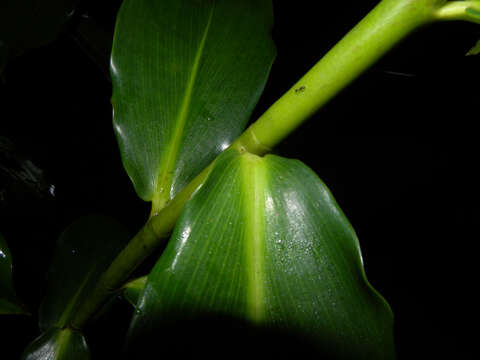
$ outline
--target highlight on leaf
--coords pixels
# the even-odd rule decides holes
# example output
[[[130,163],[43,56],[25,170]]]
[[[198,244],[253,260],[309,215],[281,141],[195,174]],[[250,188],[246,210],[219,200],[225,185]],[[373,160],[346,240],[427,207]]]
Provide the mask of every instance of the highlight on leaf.
[[[394,358],[392,314],[388,304],[369,284],[364,273],[358,240],[351,226],[327,188],[313,172],[299,161],[268,155],[263,158],[247,153],[241,155],[234,150],[229,150],[218,158],[205,184],[186,205],[167,247],[150,274],[139,300],[129,334],[132,349],[148,347],[153,339],[147,335],[165,336],[171,341],[170,331],[174,334],[181,329],[172,330],[170,326],[195,327],[199,318],[203,324],[223,319],[227,322],[208,330],[208,336],[221,336],[237,326],[291,334],[304,338],[322,354],[334,354],[337,359],[382,359]]]
[[[273,15],[271,0],[123,0],[117,19],[111,62],[113,84],[114,126],[124,166],[140,199],[153,202],[150,219],[124,248],[130,236],[117,221],[101,216],[84,217],[67,228],[60,238],[48,275],[48,284],[38,317],[43,333],[26,348],[23,360],[87,360],[91,354],[80,330],[122,295],[136,307],[128,335],[130,358],[150,358],[152,350],[173,351],[176,358],[183,358],[181,352],[187,348],[197,357],[217,351],[222,358],[233,353],[249,359],[253,348],[259,358],[310,358],[301,353],[310,348],[318,359],[394,359],[393,316],[389,305],[367,280],[357,235],[325,184],[302,162],[265,154],[408,34],[425,24],[440,20],[464,20],[480,24],[480,0],[462,1],[432,0],[384,0],[269,109],[241,136],[266,82],[275,53],[271,35]],[[7,0],[0,18],[0,74],[8,57],[56,37],[78,0],[54,0],[50,3],[63,5],[58,14],[47,6],[36,9],[38,1]],[[12,278],[11,255],[0,234],[0,313],[15,313],[17,304]],[[149,275],[124,284],[137,267],[171,234],[171,239]],[[46,33],[37,30],[43,11],[57,21],[46,21]],[[467,54],[480,54],[480,40]],[[260,354],[256,346],[266,350]]]

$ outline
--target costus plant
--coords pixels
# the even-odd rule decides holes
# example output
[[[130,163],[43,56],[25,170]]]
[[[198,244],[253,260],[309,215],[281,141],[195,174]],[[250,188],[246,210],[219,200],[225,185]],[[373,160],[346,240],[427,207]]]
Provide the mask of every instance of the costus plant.
[[[151,204],[150,216],[133,238],[121,224],[108,216],[92,215],[78,219],[62,232],[49,268],[44,299],[38,310],[40,334],[24,351],[23,360],[86,359],[97,356],[89,348],[89,327],[121,297],[133,305],[134,310],[127,334],[118,341],[126,359],[169,355],[197,338],[191,353],[213,356],[247,356],[253,347],[263,347],[262,356],[284,357],[308,353],[323,359],[395,359],[393,312],[388,304],[367,280],[357,235],[328,188],[306,163],[272,154],[274,148],[283,140],[410,33],[431,23],[458,20],[480,24],[480,1],[410,0],[383,0],[304,75],[258,118],[252,118],[277,53],[271,35],[273,24],[273,5],[271,0],[124,0],[117,15],[110,64],[112,86],[113,126],[123,165],[139,198]],[[10,20],[23,2],[7,2],[0,19],[9,19],[0,24],[0,72],[9,59],[50,39],[73,14],[74,1],[51,16],[45,37],[18,37]],[[7,246],[8,238],[0,235],[0,314],[23,317],[28,312],[16,294],[12,276],[12,257]],[[479,54],[478,43],[467,54]],[[168,352],[157,351],[160,346],[171,347]],[[154,266],[147,267],[154,255]]]

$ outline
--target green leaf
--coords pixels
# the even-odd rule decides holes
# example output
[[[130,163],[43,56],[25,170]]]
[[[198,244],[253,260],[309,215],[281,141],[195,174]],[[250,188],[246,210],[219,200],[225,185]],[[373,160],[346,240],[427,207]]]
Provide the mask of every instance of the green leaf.
[[[30,344],[24,352],[22,356],[22,360],[86,360],[90,359],[90,353],[83,335],[79,332],[67,328],[65,329],[51,328],[45,332]]]
[[[469,56],[476,55],[480,54],[480,39],[475,45],[475,46],[470,49],[467,53],[466,55]]]
[[[313,172],[300,162],[269,155],[263,158],[248,154],[240,155],[233,151],[228,151],[220,157],[206,183],[186,205],[167,247],[149,276],[130,330],[130,340],[133,344],[175,322],[177,318],[195,318],[210,314],[246,320],[251,324],[299,334],[322,348],[321,352],[342,359],[389,359],[394,358],[392,314],[388,304],[370,285],[365,277],[359,244],[354,231],[327,188]]]
[[[124,285],[122,293],[124,297],[129,303],[135,307],[136,307],[140,295],[144,288],[147,280],[147,276],[143,276],[143,277],[138,278],[131,281]]]
[[[28,312],[22,307],[17,298],[13,283],[12,268],[12,260],[10,251],[5,240],[0,233],[0,314],[27,314]]]
[[[8,49],[9,56],[16,56],[31,48],[35,48],[55,39],[55,38],[62,29],[67,20],[73,15],[77,0],[2,0],[0,7],[0,42],[4,43]]]
[[[78,220],[68,227],[60,237],[48,274],[48,280],[46,296],[40,307],[39,320],[41,329],[45,330],[51,327],[63,328],[68,324],[77,307],[97,282],[100,275],[111,262],[116,255],[131,238],[125,228],[114,219],[99,215],[91,215]]]
[[[269,34],[272,26],[272,6],[270,0],[202,0],[125,0],[118,14],[111,61],[111,68],[113,88],[114,125],[121,152],[123,163],[139,196],[146,201],[154,200],[154,211],[158,210],[204,168],[242,132],[263,89],[276,51]]]

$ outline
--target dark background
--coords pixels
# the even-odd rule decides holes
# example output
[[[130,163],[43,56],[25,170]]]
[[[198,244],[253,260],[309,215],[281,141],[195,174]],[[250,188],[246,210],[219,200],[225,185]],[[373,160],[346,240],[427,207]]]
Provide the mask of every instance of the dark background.
[[[480,81],[480,57],[463,56],[480,37],[480,27],[472,24],[450,23],[434,25],[416,32],[332,101],[276,149],[282,156],[300,159],[313,169],[330,188],[359,235],[368,279],[389,302],[395,315],[397,351],[400,359],[441,358],[477,359],[477,256],[475,245],[479,238],[476,227],[479,210],[476,193],[478,181],[473,177],[478,164],[478,134],[474,126],[478,119],[478,92]],[[149,206],[137,198],[121,163],[111,124],[111,85],[107,77],[109,46],[119,2],[85,0],[58,39],[11,60],[0,81],[0,166],[21,172],[23,168],[36,169],[35,181],[20,181],[0,170],[0,229],[8,241],[13,254],[18,293],[35,315],[31,317],[1,317],[0,341],[9,358],[16,359],[27,344],[38,335],[36,309],[44,294],[45,274],[55,241],[63,228],[82,215],[100,213],[116,217],[134,234],[148,216]],[[273,34],[278,52],[268,83],[253,118],[259,115],[286,90],[375,5],[376,1],[363,0],[331,3],[301,2],[275,2],[275,25]],[[109,315],[86,335],[95,353],[118,347],[128,323],[128,316]],[[127,305],[117,304],[117,313],[132,311]],[[85,28],[97,35],[88,39]],[[107,325],[115,320],[115,328]]]

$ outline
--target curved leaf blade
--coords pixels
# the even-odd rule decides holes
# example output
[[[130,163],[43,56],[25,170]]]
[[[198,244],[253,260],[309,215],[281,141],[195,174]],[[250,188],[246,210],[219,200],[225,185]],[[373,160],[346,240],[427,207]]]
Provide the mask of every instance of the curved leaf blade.
[[[246,320],[252,324],[295,333],[320,346],[319,352],[340,359],[394,359],[392,315],[388,304],[369,284],[364,273],[358,240],[351,226],[327,188],[312,171],[300,162],[269,155],[262,159],[251,154],[240,155],[229,151],[221,156],[206,183],[186,206],[175,229],[169,244],[149,276],[130,330],[131,341],[135,343],[152,331],[154,333],[175,316],[193,318],[207,314],[216,314]]]
[[[0,314],[27,314],[26,310],[21,305],[18,301],[14,287],[12,272],[12,260],[10,251],[5,240],[0,233]]]
[[[90,360],[90,353],[86,342],[83,335],[79,332],[67,328],[65,329],[51,328],[42,334],[27,347],[22,356],[22,360]]]
[[[40,307],[39,316],[40,329],[45,330],[51,327],[63,328],[67,326],[77,307],[92,289],[99,277],[130,238],[127,230],[114,219],[99,215],[91,215],[82,218],[70,225],[61,235],[49,270],[46,296]]]
[[[118,15],[111,60],[111,66],[113,89],[114,125],[121,152],[123,163],[139,196],[146,201],[154,200],[154,209],[159,209],[205,167],[242,132],[264,87],[275,53],[274,45],[269,35],[272,25],[272,6],[270,0],[249,0],[243,1],[229,0],[217,1],[169,0],[165,1],[143,0],[128,0],[123,3]]]

